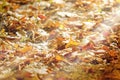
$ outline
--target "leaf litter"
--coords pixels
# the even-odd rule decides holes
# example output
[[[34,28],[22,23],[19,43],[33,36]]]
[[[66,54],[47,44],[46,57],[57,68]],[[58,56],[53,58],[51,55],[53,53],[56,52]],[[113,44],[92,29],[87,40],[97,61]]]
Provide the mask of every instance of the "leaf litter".
[[[120,78],[119,54],[120,52],[119,47],[120,49],[120,37],[119,39],[120,33],[120,26],[119,22],[120,22],[119,16],[120,10],[120,0],[100,0],[96,1],[92,0],[23,0],[25,1],[17,0],[1,0],[0,3],[0,79],[3,80],[89,80],[87,79],[94,80],[119,80]]]

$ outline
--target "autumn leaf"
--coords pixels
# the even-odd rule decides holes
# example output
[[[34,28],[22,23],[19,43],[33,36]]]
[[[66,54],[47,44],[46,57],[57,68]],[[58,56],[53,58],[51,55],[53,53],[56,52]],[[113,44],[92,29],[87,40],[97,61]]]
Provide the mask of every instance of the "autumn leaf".
[[[64,29],[64,25],[61,24],[59,27],[59,29],[62,29],[60,30]]]
[[[55,58],[57,61],[61,61],[64,60],[63,56],[56,54]]]
[[[39,18],[44,20],[45,19],[47,18],[45,15],[41,14],[38,15]]]
[[[84,50],[87,50],[94,49],[95,44],[92,42],[90,42],[81,48]]]
[[[80,43],[71,39],[70,40],[66,45],[65,48],[73,47],[74,46],[78,46]]]
[[[40,80],[37,74],[33,75],[35,76],[29,77],[25,77],[24,80]]]
[[[104,45],[102,48],[103,49],[108,51],[109,49],[109,47]]]
[[[5,29],[1,29],[0,32],[0,37],[1,37],[4,36],[2,37],[6,36],[6,34]]]
[[[24,53],[28,52],[32,50],[32,46],[25,46],[17,50],[20,51],[18,52]]]
[[[20,46],[18,44],[14,44],[14,46],[16,49]]]
[[[23,22],[27,21],[26,16],[24,16],[19,20],[22,22]]]
[[[63,37],[58,37],[56,38],[57,42],[56,40],[57,44],[57,50],[60,50],[65,49],[65,44],[63,43],[64,39]]]
[[[4,33],[5,31],[5,29],[2,29],[0,32],[0,33]]]
[[[29,77],[29,79],[32,75],[32,73],[26,72],[24,74],[25,77]]]
[[[109,52],[108,52],[110,56],[115,57],[117,54],[118,53],[114,50],[109,50]]]
[[[117,54],[118,53],[114,50],[109,50],[111,49],[107,46],[103,46],[103,49],[107,52],[108,52],[109,55],[113,57],[115,57]]]
[[[51,31],[57,28],[58,26],[59,28],[59,22],[57,21],[47,20],[44,25],[44,29],[48,31]]]
[[[60,26],[61,25],[59,21],[55,21],[54,23],[56,27]]]

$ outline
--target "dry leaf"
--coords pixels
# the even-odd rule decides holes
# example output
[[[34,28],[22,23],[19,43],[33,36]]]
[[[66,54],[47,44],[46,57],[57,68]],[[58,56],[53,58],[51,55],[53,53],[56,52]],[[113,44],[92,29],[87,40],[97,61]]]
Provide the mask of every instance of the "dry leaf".
[[[78,46],[80,43],[71,39],[70,39],[69,43],[66,44],[65,48],[73,47],[74,46]]]
[[[25,77],[24,80],[40,80],[37,74],[35,74],[35,75],[29,78],[30,77]]]
[[[45,19],[47,18],[45,15],[41,14],[38,15],[39,18],[44,20]]]
[[[63,56],[56,54],[55,58],[57,61],[61,61],[64,60]]]
[[[32,50],[32,46],[24,46],[23,48],[19,48],[18,51],[22,53],[26,53]]]
[[[115,57],[117,54],[118,53],[114,50],[109,50],[108,52],[110,56]]]

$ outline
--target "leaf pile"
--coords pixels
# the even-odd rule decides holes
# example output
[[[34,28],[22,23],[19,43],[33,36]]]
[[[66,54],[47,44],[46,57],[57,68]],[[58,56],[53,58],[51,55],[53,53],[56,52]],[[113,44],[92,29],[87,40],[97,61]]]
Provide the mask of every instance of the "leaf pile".
[[[1,0],[0,3],[0,80],[89,80],[87,79],[94,80],[119,80],[120,78],[118,74],[120,73],[119,59],[120,53],[120,15],[119,17],[120,11],[120,6],[119,0],[96,0],[98,1],[92,0]]]

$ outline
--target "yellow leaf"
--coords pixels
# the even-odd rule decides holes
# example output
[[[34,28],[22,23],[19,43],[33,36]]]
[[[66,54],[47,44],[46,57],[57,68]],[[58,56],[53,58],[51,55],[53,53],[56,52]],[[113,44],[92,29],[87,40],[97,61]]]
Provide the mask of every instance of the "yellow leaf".
[[[55,54],[55,58],[57,61],[61,61],[65,62],[69,64],[71,64],[69,61],[62,56],[57,54]]]
[[[23,27],[19,26],[15,28],[17,29],[18,30],[19,30]]]
[[[14,57],[14,54],[9,54],[9,57]]]
[[[86,20],[89,22],[92,22],[92,20],[90,19]]]
[[[59,29],[64,29],[64,25],[61,24],[59,27]]]
[[[60,55],[56,54],[55,58],[57,58],[55,59],[59,61],[63,60],[63,57]]]
[[[71,39],[70,39],[69,43],[67,43],[66,47],[65,45],[66,48],[76,46],[80,45],[79,44],[79,42],[75,41]]]
[[[102,9],[100,8],[99,7],[98,12],[102,12]]]
[[[5,31],[5,29],[2,29],[0,32],[0,33],[4,33]]]
[[[32,46],[24,46],[24,47],[19,49],[19,50],[21,53],[25,53],[31,50],[32,50]]]
[[[20,46],[18,44],[14,44],[14,48],[18,49],[17,48]]]

